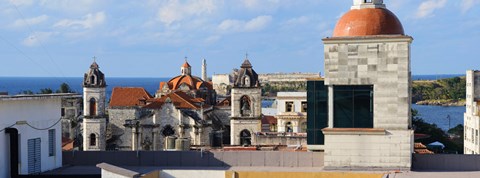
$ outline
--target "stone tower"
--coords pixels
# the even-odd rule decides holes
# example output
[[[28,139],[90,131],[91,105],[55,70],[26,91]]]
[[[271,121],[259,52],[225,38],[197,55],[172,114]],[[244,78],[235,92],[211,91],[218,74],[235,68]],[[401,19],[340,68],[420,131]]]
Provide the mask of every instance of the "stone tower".
[[[91,65],[89,71],[84,75],[83,86],[84,108],[83,131],[83,145],[84,151],[104,151],[106,148],[106,120],[105,111],[106,89],[106,83],[104,74],[99,70],[98,64],[94,61]]]
[[[209,82],[208,81],[207,70],[207,66],[206,59],[203,59],[202,62],[202,76],[201,76],[203,81]]]
[[[257,73],[253,69],[248,57],[242,64],[232,90],[231,97],[232,104],[231,109],[231,118],[230,122],[231,126],[231,145],[255,145],[256,141],[253,136],[257,132],[261,132],[261,87],[259,82]]]

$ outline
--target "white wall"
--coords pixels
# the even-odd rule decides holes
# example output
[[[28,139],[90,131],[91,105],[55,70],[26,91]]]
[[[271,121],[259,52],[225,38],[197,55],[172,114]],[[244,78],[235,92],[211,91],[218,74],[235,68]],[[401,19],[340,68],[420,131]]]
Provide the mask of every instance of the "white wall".
[[[160,177],[163,178],[220,178],[225,177],[225,171],[211,170],[162,170],[160,173]]]
[[[38,128],[46,128],[52,125],[61,118],[61,97],[37,98],[39,97],[27,99],[23,98],[19,100],[10,100],[0,99],[0,128],[2,129],[16,123],[18,121],[26,121],[31,125]],[[27,174],[28,170],[27,143],[28,139],[39,138],[41,139],[41,172],[61,167],[62,163],[61,136],[61,123],[59,123],[51,129],[55,129],[56,137],[55,144],[56,142],[55,156],[50,157],[48,153],[48,130],[42,131],[36,130],[26,125],[17,125],[13,127],[18,129],[20,136],[20,174]],[[10,160],[9,141],[9,135],[5,134],[5,132],[0,132],[0,177],[10,177]]]

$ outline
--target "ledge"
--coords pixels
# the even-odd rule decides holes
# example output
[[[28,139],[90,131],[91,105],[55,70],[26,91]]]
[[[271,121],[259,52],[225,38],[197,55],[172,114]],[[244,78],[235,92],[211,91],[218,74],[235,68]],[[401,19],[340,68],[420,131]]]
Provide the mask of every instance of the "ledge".
[[[96,167],[100,168],[109,172],[119,175],[127,177],[135,178],[140,176],[140,173],[139,173],[122,168],[105,163],[100,163],[102,164],[97,164]]]
[[[386,130],[384,129],[366,128],[326,128],[322,130],[325,135],[386,135]]]

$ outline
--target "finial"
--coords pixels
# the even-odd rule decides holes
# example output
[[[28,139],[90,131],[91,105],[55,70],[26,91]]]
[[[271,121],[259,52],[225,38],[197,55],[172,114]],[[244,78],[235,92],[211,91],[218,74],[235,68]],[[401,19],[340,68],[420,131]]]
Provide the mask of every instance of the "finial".
[[[248,59],[248,53],[247,51],[245,55],[246,57],[244,58]]]
[[[95,63],[96,61],[96,56],[93,56],[93,59]]]
[[[187,61],[188,57],[186,55],[185,58],[185,62],[188,62],[188,59]]]

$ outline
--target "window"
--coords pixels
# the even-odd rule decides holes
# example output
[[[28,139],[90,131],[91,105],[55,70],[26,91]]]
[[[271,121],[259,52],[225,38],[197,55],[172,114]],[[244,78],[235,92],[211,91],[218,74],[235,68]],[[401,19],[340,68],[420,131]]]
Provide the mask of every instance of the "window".
[[[307,102],[302,102],[301,105],[302,109],[301,107],[301,112],[307,112]]]
[[[243,96],[242,98],[241,96],[240,103],[240,112],[241,116],[250,116],[252,112],[251,111],[251,101],[249,97],[247,96]]]
[[[95,134],[93,133],[91,134],[90,135],[90,146],[96,146],[97,144],[97,139]]]
[[[64,117],[65,115],[65,108],[61,108],[61,116]]]
[[[307,141],[308,145],[324,145],[324,135],[322,129],[328,127],[328,88],[324,85],[324,81],[307,81],[307,98],[309,108],[307,112]]]
[[[287,102],[285,103],[286,107],[286,112],[294,112],[294,107],[293,109],[294,103],[292,102]]]
[[[48,140],[49,138],[48,146],[49,156],[55,156],[55,143],[56,145],[55,141],[56,137],[55,136],[55,129],[52,129],[48,131]]]
[[[285,125],[285,132],[292,133],[290,132],[294,132],[293,131],[292,123],[291,122],[287,122]]]
[[[277,132],[277,124],[270,124],[270,131],[273,132]]]
[[[334,128],[373,128],[373,86],[334,86]]]
[[[95,98],[91,98],[90,101],[90,116],[96,116],[97,106],[96,106],[97,104]]]

